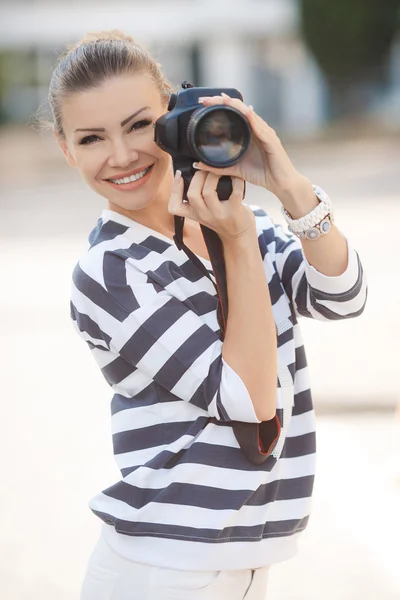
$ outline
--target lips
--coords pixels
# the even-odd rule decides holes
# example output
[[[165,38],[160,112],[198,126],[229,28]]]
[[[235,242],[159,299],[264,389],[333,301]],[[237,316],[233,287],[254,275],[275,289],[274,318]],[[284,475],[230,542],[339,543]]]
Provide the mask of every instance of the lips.
[[[105,184],[120,192],[129,192],[137,190],[146,184],[149,180],[152,174],[152,169],[153,165],[149,166],[142,171],[137,172],[137,169],[134,174],[129,177],[125,175],[124,177],[119,179],[113,180],[108,179],[104,180]]]
[[[142,172],[147,169],[153,166],[153,164],[148,164],[125,173],[122,173],[114,174],[108,178],[105,179],[105,181],[116,180],[125,178],[130,177],[137,174]]]

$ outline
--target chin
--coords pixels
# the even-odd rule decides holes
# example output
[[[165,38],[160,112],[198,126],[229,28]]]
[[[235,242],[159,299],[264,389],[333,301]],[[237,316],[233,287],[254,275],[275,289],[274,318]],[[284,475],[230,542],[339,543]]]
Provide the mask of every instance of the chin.
[[[146,208],[151,205],[154,201],[157,193],[138,194],[140,193],[133,193],[131,194],[127,194],[122,198],[118,196],[112,195],[108,195],[107,199],[111,210],[118,210],[118,208],[122,209],[126,211],[139,211]]]

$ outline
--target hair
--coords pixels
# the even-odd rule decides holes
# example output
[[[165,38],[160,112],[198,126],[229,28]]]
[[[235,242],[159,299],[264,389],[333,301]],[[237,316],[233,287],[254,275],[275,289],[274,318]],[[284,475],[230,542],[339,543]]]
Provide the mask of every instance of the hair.
[[[148,73],[158,88],[162,100],[167,104],[173,89],[171,85],[164,76],[160,65],[145,48],[135,42],[133,38],[117,30],[88,33],[81,41],[68,49],[61,57],[52,75],[49,87],[48,99],[53,119],[52,127],[59,136],[64,137],[61,109],[62,99],[71,94],[96,87],[113,76],[131,73]]]

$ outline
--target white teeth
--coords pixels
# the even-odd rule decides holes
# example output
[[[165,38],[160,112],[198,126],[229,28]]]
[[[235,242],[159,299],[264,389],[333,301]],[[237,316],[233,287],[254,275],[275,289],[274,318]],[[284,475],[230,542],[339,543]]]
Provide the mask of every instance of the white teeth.
[[[134,175],[120,179],[110,179],[110,181],[116,184],[121,184],[133,182],[143,177],[150,170],[150,166],[143,171]]]

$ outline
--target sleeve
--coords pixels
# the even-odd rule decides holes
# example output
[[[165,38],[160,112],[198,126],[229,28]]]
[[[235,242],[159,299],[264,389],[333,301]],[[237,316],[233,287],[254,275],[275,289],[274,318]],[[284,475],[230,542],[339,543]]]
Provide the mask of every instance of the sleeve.
[[[358,317],[364,310],[367,297],[367,283],[359,256],[347,240],[348,248],[348,263],[346,271],[341,275],[332,277],[322,274],[309,264],[305,256],[300,242],[297,237],[292,234],[286,234],[280,225],[274,225],[275,237],[275,260],[278,273],[286,292],[294,307],[297,314],[306,317],[324,321],[332,321]]]
[[[108,348],[134,368],[133,376],[153,381],[180,399],[191,403],[208,412],[209,416],[221,421],[239,421],[251,423],[259,423],[250,397],[244,382],[222,357],[222,343],[217,334],[191,307],[190,302],[185,301],[191,294],[198,293],[198,287],[191,287],[191,282],[186,280],[179,288],[184,290],[185,297],[179,298],[175,296],[177,288],[172,281],[174,293],[152,281],[147,274],[140,271],[128,260],[113,253],[108,255],[106,273],[102,282],[91,285],[91,289],[101,289],[101,294],[106,296],[102,310],[97,310],[95,319],[99,328],[107,338]],[[117,314],[119,318],[110,318],[104,312]],[[97,304],[98,293],[91,302]]]

